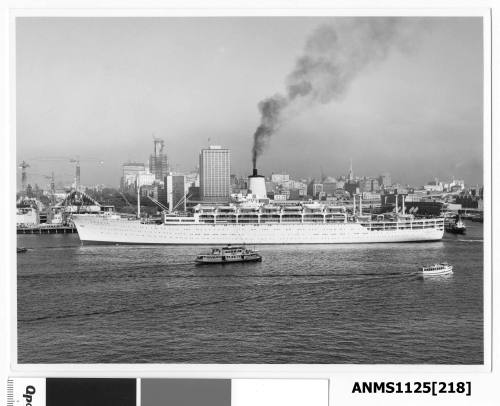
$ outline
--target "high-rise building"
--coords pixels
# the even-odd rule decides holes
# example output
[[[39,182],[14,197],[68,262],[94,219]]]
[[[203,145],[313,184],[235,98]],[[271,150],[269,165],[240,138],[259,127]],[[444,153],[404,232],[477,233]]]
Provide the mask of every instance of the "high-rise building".
[[[151,173],[148,172],[150,171],[146,171],[143,173],[138,174],[135,187],[137,186],[137,183],[140,187],[145,186],[152,185],[156,183],[155,179],[155,175]]]
[[[169,175],[169,167],[167,155],[164,151],[164,140],[155,137],[153,141],[154,145],[154,153],[150,155],[149,166],[150,172],[154,175],[156,180],[163,181],[165,176]]]
[[[324,179],[323,186],[323,192],[328,196],[334,196],[336,189],[338,188],[336,179],[332,177],[327,177]]]
[[[80,164],[79,160],[77,160],[75,170],[75,188],[77,189],[80,187],[81,183],[81,177]]]
[[[375,178],[371,178],[371,190],[369,191],[376,193],[380,191],[380,187],[379,180]]]
[[[316,197],[321,193],[323,193],[323,184],[319,183],[314,183],[312,189],[313,187],[313,196]]]
[[[121,191],[123,191],[135,188],[136,182],[139,176],[147,173],[144,163],[131,162],[127,162],[122,165]]]
[[[359,185],[360,193],[362,193],[375,192],[373,193],[379,192],[380,189],[379,184],[379,180],[375,178],[367,177],[362,178],[364,179],[359,180],[358,185]]]
[[[230,150],[222,148],[221,146],[211,146],[207,149],[201,149],[199,157],[200,183],[200,196],[202,200],[215,202],[220,201],[229,201],[231,191],[230,184]]]
[[[349,171],[347,177],[347,181],[349,182],[353,182],[354,180],[354,176],[352,162],[352,157],[350,160],[350,164]]]
[[[316,180],[314,179],[312,179],[307,186],[307,194],[312,197],[318,197],[319,194],[323,192],[323,184],[321,183],[316,182]]]
[[[168,175],[165,179],[165,187],[167,191],[167,200],[168,206],[170,211],[186,211],[186,198],[185,198],[187,190],[186,185],[186,179],[184,175]]]
[[[379,180],[379,186],[382,187],[387,187],[392,185],[391,177],[390,173],[384,173],[380,175]]]

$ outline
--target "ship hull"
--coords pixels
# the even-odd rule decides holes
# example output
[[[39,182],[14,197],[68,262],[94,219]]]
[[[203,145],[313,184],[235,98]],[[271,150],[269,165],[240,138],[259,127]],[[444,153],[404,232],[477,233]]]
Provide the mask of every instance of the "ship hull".
[[[244,244],[339,244],[412,242],[441,240],[444,233],[442,221],[437,220],[433,223],[428,223],[424,226],[419,226],[389,229],[385,230],[370,230],[358,223],[327,223],[321,224],[305,223],[249,224],[144,224],[136,220],[114,219],[99,216],[81,215],[73,219],[82,242],[121,244],[199,245]]]
[[[450,227],[446,227],[445,230],[446,232],[456,234],[462,234],[462,235],[466,233],[466,228],[464,227],[456,227],[452,226]]]
[[[233,263],[256,262],[261,262],[263,257],[253,254],[249,255],[247,255],[243,258],[232,258],[210,259],[206,259],[196,260],[195,262],[199,265],[225,264]]]

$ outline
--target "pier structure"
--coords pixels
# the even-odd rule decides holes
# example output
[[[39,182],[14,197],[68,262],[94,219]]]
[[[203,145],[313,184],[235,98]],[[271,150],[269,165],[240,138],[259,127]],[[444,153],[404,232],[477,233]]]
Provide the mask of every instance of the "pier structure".
[[[73,233],[77,233],[77,228],[73,225],[48,224],[42,224],[35,226],[25,226],[25,227],[18,225],[17,228],[17,234],[60,234]]]

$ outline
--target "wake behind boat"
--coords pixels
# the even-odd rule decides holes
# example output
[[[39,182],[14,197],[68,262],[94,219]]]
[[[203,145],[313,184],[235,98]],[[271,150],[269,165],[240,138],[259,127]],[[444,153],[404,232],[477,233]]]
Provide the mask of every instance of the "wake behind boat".
[[[220,248],[213,248],[211,252],[198,255],[195,261],[199,264],[220,264],[240,262],[260,262],[262,259],[261,255],[257,253],[257,251],[249,249],[243,246],[231,246],[230,245]]]

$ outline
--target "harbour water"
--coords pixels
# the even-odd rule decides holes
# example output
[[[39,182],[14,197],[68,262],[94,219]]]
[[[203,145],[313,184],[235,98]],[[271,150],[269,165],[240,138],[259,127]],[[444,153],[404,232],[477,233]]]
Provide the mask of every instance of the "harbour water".
[[[261,263],[195,266],[195,255],[208,248],[192,246],[139,246],[81,245],[77,234],[35,235],[18,235],[18,245],[29,248],[27,253],[17,255],[18,269],[18,362],[23,363],[284,363],[339,364],[483,364],[483,224],[467,222],[467,235],[445,234],[443,241],[399,244],[268,246],[257,247],[264,259]],[[419,278],[418,266],[444,261],[454,264],[454,273],[448,276]]]

